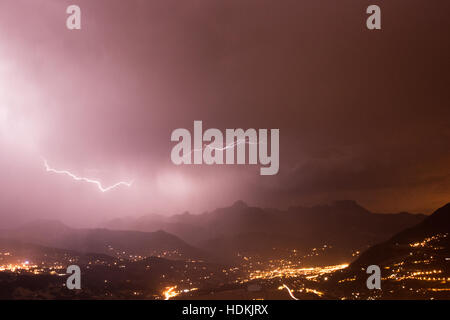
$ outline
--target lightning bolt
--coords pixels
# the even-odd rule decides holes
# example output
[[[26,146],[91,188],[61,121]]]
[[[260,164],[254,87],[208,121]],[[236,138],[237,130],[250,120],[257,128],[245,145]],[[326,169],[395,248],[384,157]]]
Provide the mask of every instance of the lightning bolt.
[[[100,181],[95,179],[84,177],[80,177],[66,170],[58,170],[50,167],[46,159],[42,158],[46,171],[48,172],[65,175],[70,177],[71,178],[76,181],[81,181],[89,183],[96,185],[99,190],[104,193],[120,186],[124,186],[129,187],[132,185],[133,181],[127,182],[121,181],[107,187],[104,187]]]
[[[191,152],[188,153],[183,156],[183,158],[184,158],[191,155],[192,154],[196,151],[202,151],[208,148],[212,150],[221,151],[234,148],[239,145],[244,144],[253,145],[257,145],[261,144],[260,142],[256,143],[253,143],[249,141],[245,140],[238,140],[238,141],[231,143],[225,146],[226,147],[218,148],[212,147],[208,144],[205,144],[201,147],[203,148],[196,149],[192,149]]]
[[[285,284],[284,283],[282,287],[284,287],[288,292],[292,299],[296,300],[300,300],[294,296],[290,288]]]

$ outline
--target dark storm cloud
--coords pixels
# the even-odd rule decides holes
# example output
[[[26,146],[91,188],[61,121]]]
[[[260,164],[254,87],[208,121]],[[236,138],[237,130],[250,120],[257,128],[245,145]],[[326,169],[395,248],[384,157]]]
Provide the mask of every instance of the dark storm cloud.
[[[344,197],[354,199],[377,211],[430,210],[448,201],[450,116],[448,83],[450,47],[449,41],[448,1],[436,1],[425,7],[421,1],[396,1],[382,4],[383,30],[372,32],[365,28],[365,8],[371,3],[363,1],[132,1],[76,1],[82,9],[82,31],[68,31],[65,27],[67,1],[7,1],[0,3],[1,60],[6,67],[2,77],[8,99],[2,102],[14,117],[23,120],[30,132],[21,131],[22,138],[4,148],[9,158],[22,160],[17,163],[1,159],[2,175],[8,188],[2,195],[3,212],[21,211],[26,216],[46,215],[76,220],[96,214],[101,217],[156,211],[166,212],[211,209],[243,198],[256,205],[285,206]],[[205,128],[280,128],[280,174],[274,177],[260,177],[256,167],[174,167],[170,161],[170,133],[177,128],[192,128],[193,120],[203,120]],[[116,192],[113,196],[93,194],[90,188],[44,174],[38,158],[44,154],[54,165],[97,176],[109,182],[131,178],[136,180],[135,188]],[[32,200],[18,208],[16,203],[25,198]],[[22,145],[33,146],[24,151],[18,151]],[[23,184],[31,188],[24,193]]]

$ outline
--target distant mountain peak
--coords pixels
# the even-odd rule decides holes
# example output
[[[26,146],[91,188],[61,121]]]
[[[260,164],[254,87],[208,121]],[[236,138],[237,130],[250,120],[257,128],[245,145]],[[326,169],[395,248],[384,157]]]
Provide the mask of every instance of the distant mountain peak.
[[[362,207],[354,200],[336,200],[332,203],[336,206],[355,207]]]
[[[63,230],[72,229],[60,221],[59,220],[45,219],[37,219],[22,225],[19,229],[30,229],[43,228],[48,230],[49,229],[53,229],[57,230],[58,229]]]
[[[232,206],[230,207],[236,209],[248,208],[248,206],[244,201],[240,200],[239,200],[235,202],[234,202]]]
[[[440,208],[436,210],[433,214],[450,214],[450,202],[446,204]]]
[[[440,229],[444,229],[449,230],[450,220],[450,203],[447,203],[447,204],[438,209],[425,220],[424,220],[422,224],[425,225],[432,225],[439,228]]]
[[[345,209],[350,209],[355,210],[355,209],[362,212],[366,212],[369,213],[369,211],[365,208],[363,207],[355,201],[353,200],[338,200],[333,202],[333,206],[338,208]]]

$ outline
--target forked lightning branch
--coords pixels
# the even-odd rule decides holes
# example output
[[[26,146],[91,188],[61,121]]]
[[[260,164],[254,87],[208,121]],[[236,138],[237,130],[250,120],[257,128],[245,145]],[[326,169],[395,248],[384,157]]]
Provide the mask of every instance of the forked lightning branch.
[[[278,173],[279,169],[279,129],[270,129],[270,142],[267,129],[248,129],[245,131],[242,129],[226,129],[224,142],[224,136],[219,129],[212,128],[208,129],[203,133],[203,126],[202,121],[194,121],[194,126],[193,139],[189,130],[181,128],[174,130],[171,136],[171,140],[179,143],[174,146],[171,153],[171,159],[174,164],[178,165],[185,164],[189,165],[194,164],[198,165],[202,164],[213,165],[251,164],[252,165],[261,164],[260,175],[274,175]],[[269,144],[270,146],[270,155],[269,152]],[[248,148],[248,156],[246,151]]]

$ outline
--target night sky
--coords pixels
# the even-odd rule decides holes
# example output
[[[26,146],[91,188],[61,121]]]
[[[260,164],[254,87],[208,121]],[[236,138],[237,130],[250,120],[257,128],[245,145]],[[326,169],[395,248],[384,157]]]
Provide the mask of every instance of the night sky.
[[[239,0],[163,0],[1,0],[0,7],[0,221],[4,225],[40,218],[52,218],[76,225],[90,225],[115,217],[153,213],[170,214],[186,211],[197,213],[229,205],[239,199],[256,206],[284,208],[295,205],[310,205],[340,199],[352,199],[376,213],[405,211],[429,213],[450,200],[450,2],[446,0],[428,2],[415,0],[367,1],[297,0],[293,1]],[[204,128],[280,128],[280,170],[276,176],[260,176],[258,166],[175,166],[171,161],[171,132],[179,127],[193,130],[193,120],[202,120]],[[100,180],[106,185],[133,180],[133,185],[102,193],[92,184],[76,181],[67,176],[46,172],[43,157],[54,168]],[[366,28],[366,7],[371,4],[381,5],[383,30],[371,31]],[[71,31],[66,28],[66,7],[72,4],[80,5],[82,12],[82,29]]]

